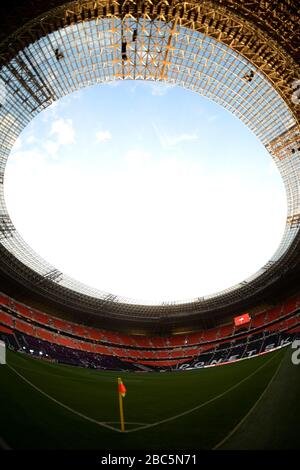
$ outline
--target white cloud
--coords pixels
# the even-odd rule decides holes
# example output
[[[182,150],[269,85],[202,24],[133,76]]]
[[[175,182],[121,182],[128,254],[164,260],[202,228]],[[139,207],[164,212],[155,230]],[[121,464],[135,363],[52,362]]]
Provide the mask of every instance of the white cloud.
[[[51,156],[55,158],[57,157],[57,153],[59,149],[59,145],[60,146],[58,142],[50,141],[52,140],[48,140],[42,144],[46,152]]]
[[[197,134],[196,133],[192,133],[184,132],[176,134],[171,134],[159,129],[157,125],[153,123],[153,127],[158,138],[160,142],[161,146],[163,150],[167,150],[172,148],[183,142],[191,141],[195,141],[199,138]]]
[[[128,166],[133,168],[134,170],[149,163],[151,156],[149,152],[143,149],[133,149],[128,151],[127,151],[125,155],[125,160]]]
[[[275,162],[274,160],[270,160],[268,163],[268,173],[272,175],[275,175],[280,177],[280,173],[278,167],[277,167]]]
[[[112,79],[114,80],[106,79],[108,80],[104,80],[105,85],[107,85],[113,87],[117,87],[122,83],[121,79]]]
[[[107,130],[101,130],[96,133],[96,141],[99,142],[105,142],[111,140],[112,137],[110,132]]]
[[[72,120],[70,119],[65,119],[61,118],[61,119],[56,120],[52,123],[51,128],[50,135],[54,135],[57,139],[57,143],[61,145],[71,144],[75,142],[75,131],[73,127]]]
[[[56,159],[58,158],[58,152],[61,146],[75,144],[75,131],[73,127],[72,119],[65,119],[61,118],[53,121],[51,125],[49,135],[53,138],[41,141],[32,133],[25,143],[32,144],[40,144],[40,146],[51,158]]]
[[[26,138],[26,144],[32,144],[37,142],[38,140],[33,134],[29,134]]]
[[[216,115],[210,115],[207,120],[209,121],[207,122],[213,122],[217,120],[218,118],[218,116]]]
[[[14,151],[17,151],[21,149],[22,145],[22,140],[20,136],[16,139],[16,140],[13,147],[14,147]]]
[[[175,146],[180,143],[182,142],[189,141],[197,140],[198,138],[199,137],[195,134],[183,133],[182,134],[172,135],[165,134],[166,144],[169,146]]]
[[[169,90],[175,87],[175,85],[171,84],[167,84],[163,82],[153,82],[155,83],[151,83],[151,94],[154,96],[163,96],[167,94]]]

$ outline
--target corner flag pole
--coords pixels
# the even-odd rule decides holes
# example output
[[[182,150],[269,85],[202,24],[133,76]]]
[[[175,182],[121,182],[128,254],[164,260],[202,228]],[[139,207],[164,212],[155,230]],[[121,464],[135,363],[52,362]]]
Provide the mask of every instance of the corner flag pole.
[[[118,378],[118,391],[119,399],[120,417],[121,431],[124,432],[125,430],[124,412],[123,405],[123,398],[124,394],[123,387],[125,388],[122,382],[121,378]]]

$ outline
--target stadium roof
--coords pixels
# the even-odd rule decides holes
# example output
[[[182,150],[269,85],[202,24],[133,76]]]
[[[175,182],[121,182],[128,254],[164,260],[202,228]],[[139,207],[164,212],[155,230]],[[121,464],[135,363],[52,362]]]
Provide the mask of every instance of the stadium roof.
[[[0,35],[0,73],[2,97],[0,108],[0,267],[5,277],[46,299],[104,320],[126,321],[144,324],[183,325],[228,314],[255,303],[258,299],[269,300],[298,274],[300,205],[299,185],[300,165],[300,108],[294,91],[300,78],[299,55],[299,15],[296,1],[278,2],[164,1],[124,1],[84,1],[65,4],[61,2],[23,2],[8,7],[2,16],[7,19]],[[288,216],[282,243],[273,257],[260,271],[238,285],[217,294],[195,299],[190,302],[147,305],[89,288],[68,277],[43,260],[22,240],[11,221],[5,205],[3,188],[5,164],[16,138],[33,117],[59,98],[85,86],[117,80],[132,79],[156,80],[179,85],[200,93],[222,105],[241,119],[257,136],[269,151],[278,167],[286,187],[288,202]]]

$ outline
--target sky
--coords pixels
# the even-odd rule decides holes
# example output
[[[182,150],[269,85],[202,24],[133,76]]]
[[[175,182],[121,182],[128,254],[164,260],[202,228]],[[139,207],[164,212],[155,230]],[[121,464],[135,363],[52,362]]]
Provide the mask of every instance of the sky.
[[[56,102],[32,120],[17,140],[8,161],[5,178],[5,197],[10,216],[21,236],[35,251],[59,270],[88,285],[119,296],[158,303],[171,300],[186,301],[214,293],[240,282],[260,269],[272,256],[278,247],[284,231],[286,215],[286,199],[284,186],[278,171],[266,149],[243,123],[220,106],[191,91],[174,86],[145,82],[120,81],[83,89]]]

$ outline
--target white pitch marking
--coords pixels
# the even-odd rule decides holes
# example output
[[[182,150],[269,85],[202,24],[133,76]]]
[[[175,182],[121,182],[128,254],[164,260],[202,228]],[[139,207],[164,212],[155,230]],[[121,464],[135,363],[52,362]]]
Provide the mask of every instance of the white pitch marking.
[[[181,417],[189,414],[217,400],[236,388],[256,374],[259,371],[268,365],[277,355],[269,360],[249,375],[228,389],[224,392],[216,396],[197,406],[178,414],[160,421],[154,423],[148,424],[144,424],[136,428],[129,430],[125,430],[124,433],[130,433],[154,427],[164,423],[169,422]],[[109,425],[108,422],[100,422],[81,413],[62,403],[45,392],[36,386],[18,372],[11,366],[7,365],[10,369],[14,371],[17,375],[36,390],[49,399],[56,403],[60,406],[77,415],[95,424],[103,427],[117,432],[121,433],[123,432],[119,429]],[[132,424],[129,421],[128,424]]]
[[[93,423],[106,428],[117,432],[121,432],[122,431],[118,429],[109,425],[104,422],[100,422],[81,413],[62,403],[39,388],[27,379],[21,374],[11,366],[8,365],[9,368],[21,378],[28,384],[43,395],[54,402],[60,406],[77,415]]]
[[[132,422],[130,422],[126,421],[125,424],[128,425],[147,425],[148,423]],[[120,421],[113,421],[115,422],[110,421],[106,421],[103,423],[108,424],[120,424]]]
[[[191,413],[217,400],[236,388],[246,381],[271,362],[277,355],[269,360],[249,375],[233,386],[224,392],[209,400],[197,406],[178,414],[160,421],[150,424],[146,425],[130,430],[124,431],[127,433],[136,432],[136,431],[150,428],[176,419]]]
[[[252,413],[267,393],[271,386],[279,371],[281,367],[283,362],[284,356],[280,362],[275,372],[270,381],[265,389],[251,408],[246,414],[239,422],[219,443],[214,446],[213,450],[215,450],[221,447],[230,437],[236,433],[236,432],[242,425],[246,420]]]

